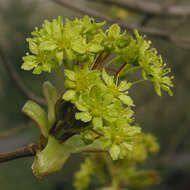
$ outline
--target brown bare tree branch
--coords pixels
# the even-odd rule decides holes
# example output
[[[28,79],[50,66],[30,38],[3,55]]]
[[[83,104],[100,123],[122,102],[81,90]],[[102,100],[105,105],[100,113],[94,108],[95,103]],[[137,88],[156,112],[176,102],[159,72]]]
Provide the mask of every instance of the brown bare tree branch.
[[[142,0],[104,0],[101,2],[117,5],[127,9],[133,11],[144,14],[154,15],[157,16],[176,17],[190,16],[190,4],[185,6],[186,5],[173,5],[172,2],[169,2],[165,4],[164,5],[153,2]]]
[[[39,148],[37,144],[32,144],[28,145],[22,148],[16,150],[12,152],[4,153],[0,154],[0,163],[2,163],[17,159],[25,157],[31,157],[36,155],[38,148]],[[108,151],[109,150],[105,150],[93,148],[88,148],[84,149],[77,153],[107,153]]]
[[[29,99],[30,99],[42,105],[45,105],[46,104],[43,98],[41,98],[32,93],[29,89],[27,89],[18,75],[15,71],[10,62],[9,61],[8,57],[5,52],[4,53],[3,47],[0,46],[0,57],[2,60],[3,65],[4,65],[8,72],[11,79],[25,96]]]
[[[132,24],[126,23],[120,20],[114,19],[99,12],[89,8],[79,6],[71,2],[70,2],[63,0],[50,0],[64,7],[66,7],[79,12],[83,14],[87,14],[94,17],[99,19],[104,20],[112,24],[114,23],[118,23],[122,28],[132,32],[135,28],[136,29],[142,33],[152,36],[160,38],[169,42],[172,42],[175,46],[180,47],[186,49],[190,49],[190,39],[183,38],[179,37],[176,37],[171,34],[171,32],[155,28],[144,26],[139,26]]]
[[[164,9],[166,10],[169,9],[167,8],[171,6],[174,5],[174,3],[175,3],[179,0],[166,0],[161,4],[163,11]]]
[[[26,129],[26,126],[23,126],[19,127],[12,129],[8,131],[2,132],[0,132],[0,138],[6,138],[17,134],[21,132]]]
[[[15,151],[6,153],[0,154],[0,163],[1,163],[17,159],[19,158],[28,157],[34,156],[36,153],[36,151],[38,147],[36,144],[32,144],[30,145],[29,145],[25,147],[19,149]]]
[[[150,20],[154,18],[156,16],[150,15],[145,15],[143,19],[140,24],[140,26],[146,26],[150,21]]]

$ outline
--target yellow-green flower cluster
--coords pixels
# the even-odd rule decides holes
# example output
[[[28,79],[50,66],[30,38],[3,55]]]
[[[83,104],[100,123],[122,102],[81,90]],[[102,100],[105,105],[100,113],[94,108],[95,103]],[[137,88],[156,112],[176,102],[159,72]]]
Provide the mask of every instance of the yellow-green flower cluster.
[[[114,160],[116,159],[125,157],[127,153],[133,150],[133,144],[135,144],[135,138],[141,131],[139,127],[132,126],[132,120],[133,112],[130,107],[135,105],[132,100],[127,94],[127,90],[130,88],[130,84],[125,81],[121,81],[119,85],[116,84],[113,76],[109,76],[104,69],[100,72],[99,70],[90,70],[86,64],[82,69],[78,66],[75,67],[74,70],[65,70],[66,79],[65,81],[65,85],[68,89],[63,96],[64,101],[70,101],[76,106],[79,111],[75,113],[75,118],[84,122],[90,122],[90,128],[86,131],[81,133],[84,142],[93,142],[96,137],[91,133],[92,128],[95,132],[103,135],[99,139],[101,146],[105,149],[109,149],[111,155]]]
[[[137,137],[138,139],[136,143],[132,152],[127,152],[131,155],[125,158],[113,162],[108,155],[104,154],[98,155],[93,154],[86,158],[85,162],[81,164],[80,170],[75,174],[75,180],[74,185],[76,188],[78,190],[86,189],[89,185],[91,183],[95,180],[91,181],[92,177],[96,177],[92,179],[98,179],[99,185],[104,185],[111,181],[113,183],[109,184],[111,186],[101,188],[102,190],[107,189],[113,189],[117,188],[119,184],[126,188],[141,188],[150,186],[155,185],[160,183],[160,178],[157,172],[153,170],[141,170],[137,169],[136,165],[144,161],[147,157],[148,153],[155,153],[159,150],[159,146],[154,135],[141,133],[141,135]],[[119,151],[118,147],[114,145],[112,149],[116,149],[112,152]]]
[[[132,99],[128,94],[130,87],[136,83],[125,80],[119,80],[120,73],[123,72],[122,76],[137,68],[142,70],[142,81],[146,80],[154,83],[157,95],[161,95],[161,90],[167,91],[172,96],[171,88],[173,85],[171,81],[171,77],[168,76],[169,70],[163,62],[161,57],[157,54],[156,50],[150,47],[150,41],[146,41],[137,31],[134,32],[135,36],[129,35],[124,32],[122,33],[120,27],[116,24],[111,25],[105,32],[101,27],[106,23],[96,23],[93,18],[86,16],[82,19],[76,19],[72,21],[66,19],[64,24],[61,17],[50,22],[46,20],[39,31],[38,27],[32,34],[33,37],[27,39],[31,53],[23,57],[24,62],[22,68],[26,70],[33,70],[33,73],[39,74],[43,71],[48,71],[57,70],[59,66],[63,65],[64,71],[64,85],[67,91],[62,95],[63,100],[71,102],[76,107],[75,119],[85,123],[89,122],[89,126],[86,130],[81,131],[81,137],[85,142],[92,143],[98,138],[103,148],[108,149],[113,159],[123,158],[131,152],[133,152],[134,147],[141,132],[140,127],[135,126],[132,108],[135,105]],[[104,62],[109,55],[112,59],[108,62]]]
[[[61,16],[51,22],[46,20],[42,26],[42,30],[37,28],[32,33],[33,38],[28,38],[27,41],[28,41],[30,50],[33,55],[27,53],[25,57],[23,57],[24,64],[22,65],[22,69],[27,70],[35,69],[33,71],[34,74],[39,74],[43,71],[51,72],[51,70],[55,70],[58,66],[62,65],[65,55],[68,61],[69,60],[86,61],[93,62],[97,53],[103,50],[103,48],[100,44],[104,37],[103,33],[101,29],[98,29],[105,23],[97,23],[93,21],[95,20],[86,16],[82,20],[76,19],[73,22],[67,19],[64,27],[63,22]]]

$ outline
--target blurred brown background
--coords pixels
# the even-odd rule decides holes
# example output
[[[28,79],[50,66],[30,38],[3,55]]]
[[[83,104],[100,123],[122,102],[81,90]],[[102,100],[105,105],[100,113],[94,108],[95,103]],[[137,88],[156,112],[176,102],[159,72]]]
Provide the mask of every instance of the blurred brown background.
[[[22,62],[22,57],[28,49],[25,38],[29,37],[35,26],[40,26],[44,19],[51,19],[56,18],[60,15],[64,18],[69,18],[82,17],[85,13],[97,18],[98,21],[106,19],[110,23],[117,23],[121,25],[123,29],[130,31],[135,28],[147,35],[148,39],[152,40],[152,46],[156,48],[171,69],[174,76],[174,97],[169,97],[166,93],[161,97],[157,96],[153,89],[153,85],[149,84],[140,85],[132,89],[132,94],[136,103],[136,117],[137,121],[142,127],[145,132],[151,132],[158,137],[159,142],[161,146],[161,150],[158,156],[151,158],[142,166],[146,168],[153,168],[159,170],[162,177],[162,182],[160,186],[145,189],[179,190],[177,189],[190,190],[190,184],[190,89],[190,0],[184,0],[120,0],[75,0],[71,1],[59,0],[0,0],[0,153],[14,150],[37,140],[39,135],[39,131],[30,120],[21,113],[21,108],[29,97],[33,97],[34,94],[42,98],[41,86],[44,80],[51,80],[59,89],[63,89],[63,85],[59,79],[52,74],[43,74],[39,76],[32,75],[31,72],[25,72],[20,69]],[[79,168],[79,162],[82,158],[74,155],[64,167],[62,171],[56,173],[48,176],[40,180],[33,177],[30,168],[33,158],[25,158],[5,163],[0,165],[0,190],[11,190],[16,188],[20,190],[65,190],[73,189],[72,184],[74,171]],[[88,189],[95,189],[93,186]]]

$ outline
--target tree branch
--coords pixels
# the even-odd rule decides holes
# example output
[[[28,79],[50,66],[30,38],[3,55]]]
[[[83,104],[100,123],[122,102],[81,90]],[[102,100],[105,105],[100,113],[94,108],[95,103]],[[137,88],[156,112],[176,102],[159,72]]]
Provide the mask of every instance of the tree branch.
[[[186,49],[190,49],[190,39],[189,39],[178,37],[173,36],[170,31],[167,31],[155,28],[150,27],[138,26],[130,23],[126,23],[120,20],[114,19],[99,12],[89,8],[79,6],[73,3],[63,0],[50,0],[60,5],[71,9],[79,12],[83,14],[87,14],[96,18],[107,21],[108,22],[111,24],[118,23],[121,27],[122,28],[132,32],[135,28],[136,29],[142,33],[144,33],[150,36],[152,36],[160,38],[169,42],[172,42],[175,46],[180,47]]]
[[[144,14],[154,15],[156,16],[175,17],[179,17],[190,16],[190,5],[172,5],[171,2],[164,4],[164,6],[157,3],[152,2],[143,0],[104,0],[101,2],[117,5],[127,9],[133,11]]]
[[[20,126],[22,127],[19,127],[12,129],[8,131],[2,132],[0,132],[0,138],[6,138],[17,134],[27,128],[24,126]]]
[[[116,79],[121,71],[127,64],[128,63],[124,63],[115,74],[114,77]]]
[[[17,159],[19,158],[28,157],[34,156],[36,153],[36,151],[38,147],[36,144],[32,144],[27,146],[12,152],[11,152],[0,154],[0,163],[1,163]]]
[[[141,20],[140,26],[146,26],[149,22],[149,21],[155,17],[156,16],[150,15],[145,15],[142,21]]]
[[[164,10],[165,8],[166,12],[168,8],[178,1],[179,0],[165,0],[162,4],[162,9]]]
[[[2,163],[6,162],[20,158],[26,157],[30,157],[35,156],[38,148],[39,148],[37,144],[32,144],[27,146],[26,146],[22,148],[16,150],[16,151],[5,153],[0,154],[0,163]],[[78,153],[107,153],[108,151],[109,150],[105,150],[93,148],[87,148],[82,150]]]
[[[18,74],[17,74],[9,61],[8,57],[5,52],[4,53],[3,47],[0,46],[0,57],[2,60],[3,64],[7,70],[11,79],[16,85],[24,95],[25,96],[29,99],[30,99],[42,105],[45,105],[46,104],[43,98],[41,98],[32,93],[31,91],[26,88],[22,81],[19,77]]]

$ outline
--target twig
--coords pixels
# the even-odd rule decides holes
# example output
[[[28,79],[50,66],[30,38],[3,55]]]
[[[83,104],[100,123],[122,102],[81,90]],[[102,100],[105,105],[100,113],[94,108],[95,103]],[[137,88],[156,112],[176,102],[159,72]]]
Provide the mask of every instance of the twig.
[[[112,53],[109,52],[107,53],[106,54],[102,59],[101,62],[103,63],[110,55]]]
[[[117,23],[124,29],[126,29],[132,32],[135,28],[136,29],[142,33],[144,33],[150,36],[152,36],[160,38],[167,41],[172,42],[175,46],[180,47],[186,49],[190,49],[190,39],[189,39],[178,37],[173,36],[171,32],[155,28],[149,27],[139,26],[132,24],[127,23],[127,24],[123,21],[116,19],[112,19],[112,18],[92,9],[79,6],[71,2],[70,2],[63,0],[50,0],[62,6],[63,6],[79,12],[85,14],[98,18],[102,20],[105,20],[111,24],[116,23]],[[115,0],[114,2],[116,2]]]
[[[87,14],[100,19],[103,20],[105,20],[112,24],[114,23],[118,23],[122,28],[127,29],[130,31],[134,31],[132,30],[137,29],[141,32],[146,33],[150,35],[155,36],[162,38],[168,38],[168,32],[161,30],[152,28],[144,27],[139,27],[135,25],[129,24],[127,24],[120,20],[114,19],[99,12],[89,8],[82,7],[70,2],[68,2],[64,0],[50,0],[61,5],[62,6],[67,7],[71,9],[79,12],[85,14]]]
[[[17,134],[27,128],[24,126],[20,126],[22,127],[18,127],[8,131],[2,132],[0,132],[0,138],[6,138],[14,135]]]
[[[27,146],[26,146],[22,148],[16,150],[16,151],[0,154],[0,163],[2,163],[17,159],[25,157],[30,157],[35,156],[38,149],[39,148],[37,144],[32,144]],[[108,151],[109,150],[105,150],[93,148],[86,148],[88,149],[84,149],[77,153],[107,153]]]
[[[22,81],[19,77],[18,74],[17,74],[9,61],[8,57],[5,52],[4,53],[3,47],[0,46],[0,57],[2,60],[3,64],[7,70],[11,79],[17,86],[20,90],[27,98],[32,100],[42,105],[45,105],[46,104],[44,100],[44,99],[41,98],[32,93],[31,91],[26,88]]]
[[[167,2],[164,6],[157,3],[143,0],[104,0],[100,2],[102,2],[117,5],[127,9],[133,11],[144,14],[154,15],[157,16],[176,17],[190,16],[190,5],[172,5],[173,2]]]
[[[124,63],[115,74],[114,78],[117,78],[122,69],[128,64],[126,63]]]
[[[97,58],[92,68],[92,70],[96,69],[97,68],[99,63],[100,63],[102,55],[103,55],[104,51],[102,51]]]
[[[117,70],[112,68],[106,67],[106,71],[110,71],[116,73],[117,71]]]
[[[140,24],[140,26],[146,26],[149,22],[149,21],[155,17],[156,16],[150,15],[145,15]]]
[[[36,151],[38,147],[36,144],[32,144],[27,146],[12,152],[0,154],[0,163],[1,163],[17,159],[19,158],[28,157],[34,156],[36,153]]]
[[[177,0],[166,0],[161,4],[163,12],[164,10],[167,11],[169,7],[171,7],[175,2],[176,4]]]

